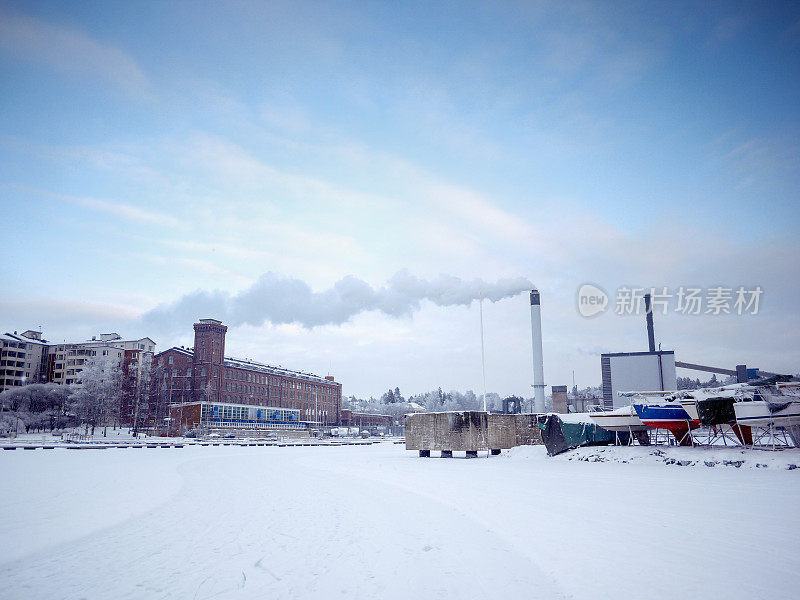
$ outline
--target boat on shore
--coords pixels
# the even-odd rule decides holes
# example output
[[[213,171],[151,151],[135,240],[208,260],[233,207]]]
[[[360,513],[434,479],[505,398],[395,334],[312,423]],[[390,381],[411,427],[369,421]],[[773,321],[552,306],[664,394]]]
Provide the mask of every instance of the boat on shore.
[[[611,445],[618,444],[627,446],[630,442],[630,434],[625,432],[619,432],[610,431],[599,426],[590,419],[588,413],[573,413],[563,414],[550,413],[537,416],[537,422],[547,453],[551,456],[580,446]]]
[[[681,404],[692,419],[696,419],[701,425],[714,428],[726,426],[730,427],[736,437],[742,444],[749,445],[753,443],[752,432],[749,426],[737,423],[734,409],[734,405],[741,394],[740,390],[741,386],[730,386],[715,388],[703,388],[694,390],[679,392]]]
[[[650,429],[642,422],[632,405],[623,407],[609,411],[601,411],[589,413],[589,418],[596,424],[609,431],[646,431]]]
[[[699,427],[700,423],[698,419],[693,419],[682,405],[677,393],[673,392],[638,393],[634,398],[633,407],[642,423],[647,426],[659,429],[667,429],[675,438],[679,445],[688,446],[693,444],[690,431]]]
[[[754,390],[751,398],[744,397],[733,404],[737,424],[756,427],[791,427],[800,424],[800,396],[784,392],[781,388],[760,387]]]

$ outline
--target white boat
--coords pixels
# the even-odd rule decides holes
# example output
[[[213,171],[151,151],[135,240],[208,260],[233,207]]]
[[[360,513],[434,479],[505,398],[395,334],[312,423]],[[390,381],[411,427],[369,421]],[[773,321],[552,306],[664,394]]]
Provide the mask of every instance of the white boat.
[[[744,398],[734,403],[734,408],[737,424],[759,427],[780,426],[780,427],[796,425],[800,424],[800,397],[792,395],[785,395],[776,390],[765,388],[756,391],[751,399]]]
[[[632,405],[610,411],[589,413],[590,419],[597,425],[609,431],[625,431],[629,432],[638,431],[646,431],[650,428],[643,424]]]

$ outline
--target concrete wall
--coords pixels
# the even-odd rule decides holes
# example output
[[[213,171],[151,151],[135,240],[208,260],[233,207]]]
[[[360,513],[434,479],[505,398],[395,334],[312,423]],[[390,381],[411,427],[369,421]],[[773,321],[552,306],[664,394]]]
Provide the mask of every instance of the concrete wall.
[[[539,445],[543,444],[541,433],[541,429],[538,427],[536,414],[520,414],[514,415],[515,427],[515,446],[528,445]]]
[[[406,420],[406,450],[463,451],[498,449],[506,449],[521,445],[542,444],[541,437],[535,415],[525,414],[508,415],[500,414],[489,414],[479,411],[467,411],[463,412],[421,413],[409,415]]]

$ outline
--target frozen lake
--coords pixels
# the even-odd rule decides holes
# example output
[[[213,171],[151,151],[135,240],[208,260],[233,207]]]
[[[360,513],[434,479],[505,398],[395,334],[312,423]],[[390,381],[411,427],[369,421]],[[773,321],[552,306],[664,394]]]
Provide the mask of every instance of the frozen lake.
[[[800,450],[760,454],[767,468],[702,467],[702,450],[685,448],[698,466],[666,465],[658,460],[638,460],[632,463],[576,461],[579,456],[597,455],[591,448],[549,459],[541,447],[523,448],[489,459],[421,459],[396,444],[356,447],[198,447],[142,449],[2,451],[0,458],[3,496],[0,505],[0,599],[41,599],[376,598],[638,598],[797,598],[800,578],[799,512],[800,470],[787,471],[780,463],[800,463]],[[643,448],[619,448],[604,455],[619,460],[648,451]]]

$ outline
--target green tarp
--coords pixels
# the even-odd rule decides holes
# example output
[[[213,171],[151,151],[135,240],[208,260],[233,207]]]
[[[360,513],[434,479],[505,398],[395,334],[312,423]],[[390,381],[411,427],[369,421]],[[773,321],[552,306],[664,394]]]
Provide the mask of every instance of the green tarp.
[[[538,425],[542,432],[543,441],[549,455],[552,456],[571,449],[586,445],[612,445],[616,443],[627,445],[630,441],[628,432],[611,432],[592,423],[571,423],[562,421],[556,414],[538,416]]]

